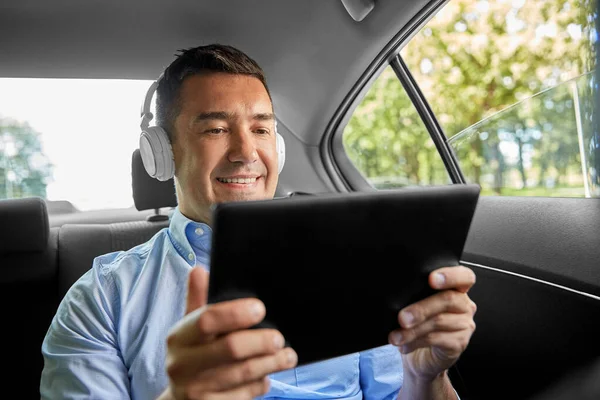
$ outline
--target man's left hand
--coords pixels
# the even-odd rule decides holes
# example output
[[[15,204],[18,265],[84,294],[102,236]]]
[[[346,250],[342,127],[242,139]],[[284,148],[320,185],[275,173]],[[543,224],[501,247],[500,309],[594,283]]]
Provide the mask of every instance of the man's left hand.
[[[475,329],[475,323],[473,317],[476,311],[476,305],[469,297],[467,293],[475,282],[475,275],[472,270],[463,266],[438,268],[429,275],[429,283],[431,287],[441,291],[435,294],[408,306],[401,310],[398,317],[401,328],[390,333],[389,339],[390,343],[398,346],[403,356],[403,362],[406,372],[422,380],[432,380],[453,365],[466,348]]]

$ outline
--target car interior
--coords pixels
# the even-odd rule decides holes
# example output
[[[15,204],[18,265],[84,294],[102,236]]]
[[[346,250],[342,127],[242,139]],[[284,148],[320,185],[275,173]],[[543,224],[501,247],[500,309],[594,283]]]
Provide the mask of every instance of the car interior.
[[[236,46],[250,55],[264,68],[281,134],[286,142],[286,164],[280,176],[276,197],[378,190],[344,152],[342,133],[351,115],[384,68],[392,64],[430,134],[452,184],[469,182],[415,80],[402,67],[397,54],[431,19],[454,0],[290,1],[263,0],[181,1],[78,2],[70,0],[47,2],[32,0],[0,5],[0,78],[107,79],[155,80],[178,49],[217,42]],[[583,198],[532,196],[481,195],[460,263],[473,269],[478,279],[469,294],[478,307],[475,319],[477,328],[466,351],[449,373],[460,399],[530,399],[545,393],[552,394],[552,387],[577,372],[591,370],[600,357],[600,195]],[[61,299],[74,282],[91,267],[94,257],[111,252],[126,250],[151,238],[156,232],[169,226],[169,215],[177,204],[173,180],[159,182],[145,172],[138,149],[131,149],[131,169],[121,173],[131,177],[132,204],[131,208],[78,211],[67,201],[51,201],[35,196],[0,199],[0,297],[4,318],[1,339],[7,348],[7,370],[3,375],[7,397],[38,398],[42,367],[41,344]],[[104,115],[102,123],[111,130],[110,115]],[[73,152],[90,150],[71,148]]]

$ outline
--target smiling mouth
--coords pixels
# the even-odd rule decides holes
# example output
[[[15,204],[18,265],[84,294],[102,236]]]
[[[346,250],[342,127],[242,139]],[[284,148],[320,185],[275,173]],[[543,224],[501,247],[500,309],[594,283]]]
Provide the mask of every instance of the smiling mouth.
[[[255,177],[252,178],[216,178],[218,182],[225,183],[246,184],[256,183],[257,178]]]

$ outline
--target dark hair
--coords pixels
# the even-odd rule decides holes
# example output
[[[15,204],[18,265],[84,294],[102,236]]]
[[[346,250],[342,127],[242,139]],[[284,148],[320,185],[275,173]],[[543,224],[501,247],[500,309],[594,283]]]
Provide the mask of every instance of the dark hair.
[[[188,76],[209,72],[220,72],[253,76],[262,82],[270,98],[270,94],[263,71],[255,61],[243,52],[229,45],[212,44],[203,46],[179,50],[175,60],[167,67],[159,81],[156,96],[156,124],[166,130],[172,141],[174,137],[174,123],[176,118],[181,110],[180,95],[181,86]]]

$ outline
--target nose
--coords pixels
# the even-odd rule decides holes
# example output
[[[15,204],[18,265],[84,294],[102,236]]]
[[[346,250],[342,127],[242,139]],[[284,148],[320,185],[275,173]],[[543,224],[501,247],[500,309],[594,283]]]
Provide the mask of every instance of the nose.
[[[240,129],[236,129],[231,133],[230,138],[228,157],[229,161],[234,163],[250,164],[258,160],[258,154],[254,137],[251,131],[246,128],[240,127]]]

